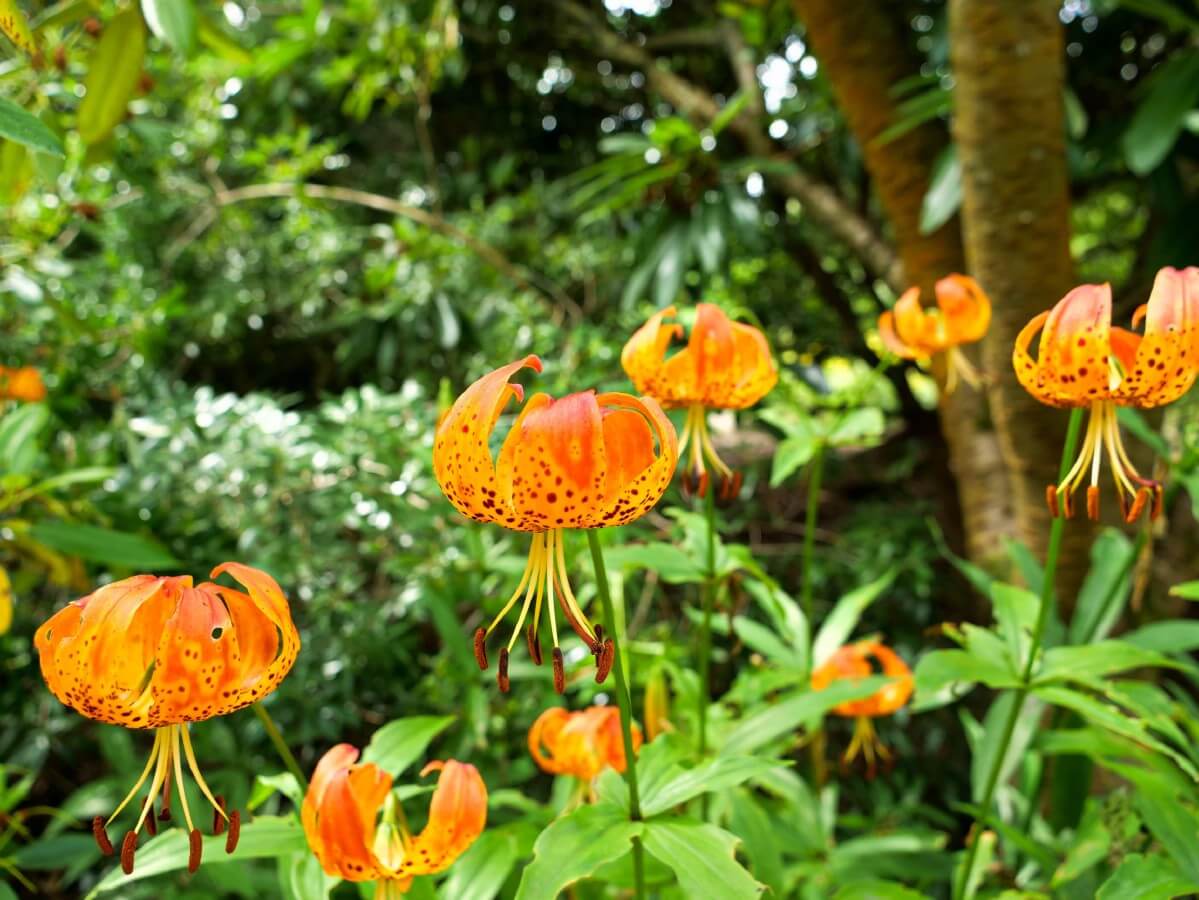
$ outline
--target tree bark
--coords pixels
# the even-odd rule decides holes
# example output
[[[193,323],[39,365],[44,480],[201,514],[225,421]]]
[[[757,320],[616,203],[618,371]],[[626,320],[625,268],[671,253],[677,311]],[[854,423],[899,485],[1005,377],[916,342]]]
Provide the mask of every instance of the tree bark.
[[[966,268],[957,217],[930,234],[920,233],[921,210],[935,158],[948,144],[950,138],[938,123],[926,123],[883,145],[876,138],[900,117],[891,93],[894,85],[918,70],[918,63],[905,42],[903,33],[885,4],[847,4],[840,0],[793,0],[793,7],[805,27],[808,40],[837,99],[842,112],[863,153],[866,166],[892,228],[907,283],[919,285],[923,302],[932,303],[935,280]],[[1003,554],[1004,538],[1015,533],[1006,475],[995,432],[990,426],[985,396],[964,386],[941,401],[941,429],[948,452],[948,464],[955,476],[966,552],[974,561],[994,565]],[[944,458],[944,451],[933,447],[932,459]]]
[[[995,313],[983,348],[984,365],[993,378],[989,391],[993,416],[1007,468],[1020,538],[1034,551],[1045,548],[1050,516],[1045,500],[1045,486],[1056,481],[1067,415],[1034,401],[1018,384],[1010,361],[1016,334],[1034,315],[1051,307],[1072,287],[1075,276],[1069,248],[1070,206],[1065,148],[1063,38],[1056,0],[1005,0],[999,3],[949,0],[949,27],[951,58],[956,82],[954,128],[962,167],[963,189],[962,224],[968,265],[992,299]],[[1059,567],[1063,601],[1069,606],[1087,565],[1091,530],[1079,521],[1068,526]]]

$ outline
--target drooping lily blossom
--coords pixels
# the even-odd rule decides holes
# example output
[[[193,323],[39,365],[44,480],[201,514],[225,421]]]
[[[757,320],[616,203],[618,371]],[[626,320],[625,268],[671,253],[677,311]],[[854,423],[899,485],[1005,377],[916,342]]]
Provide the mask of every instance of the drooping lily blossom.
[[[479,837],[487,822],[487,789],[475,766],[453,760],[431,762],[420,772],[422,777],[433,771],[440,772],[424,829],[416,835],[411,834],[392,788],[392,776],[371,763],[358,763],[359,750],[346,743],[331,748],[318,762],[302,806],[301,819],[308,843],[326,873],[353,882],[377,881],[375,897],[381,900],[401,895],[409,890],[414,876],[439,873],[446,870]]]
[[[564,531],[627,524],[648,512],[667,488],[677,461],[677,438],[672,425],[654,400],[618,393],[581,392],[556,399],[540,392],[527,400],[493,460],[488,441],[508,400],[524,401],[523,389],[508,380],[524,367],[541,372],[539,357],[529,356],[485,375],[461,394],[437,427],[434,449],[434,472],[444,494],[464,516],[533,534],[530,556],[518,586],[489,626],[477,628],[474,640],[476,660],[482,669],[488,669],[486,640],[519,601],[519,616],[507,645],[499,652],[498,681],[501,691],[509,690],[508,657],[524,627],[531,658],[539,665],[542,660],[540,633],[543,608],[548,610],[555,687],[560,694],[566,685],[554,598],[566,619],[597,659],[597,681],[603,682],[612,664],[613,646],[600,627],[591,624],[574,595],[567,576]]]
[[[973,278],[955,273],[937,281],[934,288],[937,307],[925,309],[920,302],[920,288],[912,287],[904,292],[893,308],[881,314],[878,323],[880,338],[890,351],[905,359],[927,358],[941,352],[946,354],[946,393],[953,393],[959,378],[977,389],[980,383],[979,374],[960,349],[961,345],[977,342],[983,338],[990,324],[991,306],[989,298]]]
[[[106,830],[150,780],[150,786],[133,828],[126,831],[119,854],[124,872],[131,873],[139,834],[144,826],[151,835],[157,831],[153,800],[161,794],[160,821],[170,820],[172,784],[176,789],[190,841],[189,869],[194,872],[200,863],[202,842],[182,787],[184,761],[206,801],[214,808],[214,834],[228,833],[225,850],[232,852],[238,841],[241,817],[210,790],[199,769],[189,732],[190,724],[229,713],[258,701],[273,691],[291,669],[301,644],[287,602],[278,584],[265,572],[231,561],[214,568],[211,578],[227,572],[245,587],[245,592],[209,582],[194,586],[190,576],[168,577],[138,575],[105,586],[57,611],[34,634],[44,681],[59,700],[90,719],[134,729],[156,729],[151,756],[135,785],[107,820],[98,815],[92,822],[95,839],[106,856],[115,853]]]
[[[1090,473],[1085,504],[1089,518],[1099,519],[1099,480],[1103,454],[1106,450],[1124,518],[1131,524],[1147,506],[1153,519],[1159,517],[1162,505],[1162,484],[1141,476],[1123,445],[1116,413],[1117,406],[1151,408],[1175,401],[1190,388],[1199,372],[1199,267],[1180,270],[1167,267],[1158,272],[1148,303],[1134,311],[1133,328],[1145,321],[1144,335],[1111,325],[1112,293],[1109,285],[1083,285],[1072,290],[1052,310],[1035,316],[1017,337],[1012,360],[1020,384],[1039,402],[1060,407],[1088,407],[1091,413],[1080,453],[1064,479],[1047,488],[1047,501],[1052,514],[1073,515],[1073,495]],[[1028,352],[1038,330],[1041,334],[1037,359]]]
[[[28,402],[40,402],[46,398],[46,389],[39,372],[31,367],[7,368],[0,366],[0,401],[9,400]]]
[[[906,663],[892,650],[878,641],[868,640],[842,646],[811,674],[813,690],[822,690],[837,681],[846,680],[856,681],[878,674],[895,678],[868,697],[839,704],[831,710],[834,715],[856,718],[854,736],[841,759],[846,767],[861,753],[866,761],[868,777],[874,777],[878,760],[888,761],[892,755],[877,736],[872,723],[873,718],[890,715],[906,705],[914,689],[912,674]]]
[[[540,715],[528,733],[528,744],[531,755],[543,771],[558,775],[569,775],[588,783],[609,766],[622,774],[627,769],[618,708],[610,706],[593,706],[586,709],[572,712],[560,707],[549,708]],[[638,726],[632,725],[632,739],[635,754],[642,744],[642,735]]]
[[[683,478],[684,490],[704,495],[709,485],[709,465],[720,478],[719,497],[729,500],[740,492],[741,474],[732,470],[716,453],[708,429],[705,412],[710,409],[745,409],[760,401],[777,383],[778,372],[764,334],[755,327],[730,320],[717,305],[699,303],[687,346],[668,358],[666,354],[672,342],[685,334],[681,323],[665,324],[664,319],[677,315],[673,305],[654,314],[629,340],[622,351],[622,365],[638,391],[658,400],[667,409],[687,409],[687,416],[679,447],[680,453],[691,447],[689,467]]]

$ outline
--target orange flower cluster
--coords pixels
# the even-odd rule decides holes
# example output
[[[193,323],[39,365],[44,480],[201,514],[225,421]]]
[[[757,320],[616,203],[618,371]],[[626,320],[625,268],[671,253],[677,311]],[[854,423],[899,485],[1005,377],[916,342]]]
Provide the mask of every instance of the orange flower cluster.
[[[894,651],[878,641],[860,641],[840,648],[812,673],[813,690],[823,690],[838,680],[858,681],[879,673],[895,679],[866,698],[846,702],[832,708],[834,715],[856,718],[854,737],[841,759],[846,766],[861,752],[866,761],[868,778],[876,773],[876,760],[889,760],[892,754],[878,738],[871,719],[893,714],[907,703],[914,689],[914,681],[909,667]]]
[[[0,401],[9,400],[28,402],[40,402],[46,398],[46,389],[39,372],[32,367],[6,368],[0,365]]]
[[[60,701],[91,719],[130,728],[156,728],[152,753],[138,781],[109,818],[95,817],[92,832],[105,855],[115,853],[106,829],[150,780],[150,787],[133,828],[126,832],[120,851],[122,868],[130,874],[141,828],[155,834],[154,798],[162,793],[161,820],[169,820],[173,778],[190,840],[189,869],[194,872],[200,863],[202,843],[182,787],[183,760],[202,794],[214,809],[214,834],[227,830],[226,851],[231,853],[239,840],[240,817],[211,792],[198,767],[189,732],[190,724],[238,710],[270,694],[291,669],[301,644],[285,596],[270,575],[239,563],[227,562],[213,570],[211,578],[227,572],[247,588],[245,592],[208,582],[194,587],[190,577],[135,576],[105,586],[59,610],[36,631],[35,641],[45,682]]]
[[[509,690],[508,657],[524,627],[530,655],[537,665],[542,661],[540,634],[543,607],[549,609],[554,685],[560,694],[566,686],[554,601],[555,595],[564,617],[596,658],[597,681],[602,682],[612,666],[612,642],[587,618],[570,587],[565,560],[564,531],[626,524],[646,514],[659,499],[672,479],[678,456],[676,432],[655,400],[619,393],[580,392],[556,400],[543,392],[528,398],[493,461],[489,447],[490,436],[508,400],[524,401],[523,389],[508,380],[524,367],[541,372],[539,357],[528,356],[483,376],[459,396],[436,430],[433,471],[444,494],[463,516],[534,534],[529,558],[519,585],[489,626],[475,631],[475,656],[482,670],[488,668],[486,639],[524,596],[517,621],[507,645],[500,650],[497,682],[503,692]]]
[[[541,769],[552,774],[567,775],[589,782],[609,766],[622,774],[626,767],[618,708],[609,706],[593,706],[575,713],[559,707],[549,708],[540,715],[528,733],[528,745],[531,754]],[[642,745],[642,733],[634,724],[632,733],[634,752]]]
[[[1089,473],[1086,503],[1089,518],[1099,518],[1099,475],[1105,450],[1110,464],[1122,512],[1126,520],[1133,523],[1147,506],[1153,519],[1161,514],[1162,484],[1141,476],[1123,446],[1116,413],[1117,406],[1151,408],[1175,401],[1191,387],[1199,373],[1199,267],[1180,270],[1167,267],[1158,272],[1148,303],[1140,306],[1133,315],[1133,327],[1144,321],[1144,335],[1111,325],[1112,294],[1109,284],[1077,286],[1051,310],[1035,316],[1019,334],[1013,353],[1013,367],[1022,386],[1041,403],[1062,407],[1087,407],[1091,413],[1082,449],[1064,479],[1046,489],[1051,514],[1073,515],[1073,496]],[[1031,342],[1039,330],[1041,336],[1036,360],[1030,355]]]
[[[904,292],[892,310],[882,313],[878,322],[879,334],[885,346],[892,352],[905,359],[927,358],[939,353],[946,353],[947,370],[946,392],[951,394],[960,378],[976,389],[980,384],[980,376],[960,349],[961,345],[977,342],[986,334],[991,318],[991,301],[972,277],[954,274],[937,281],[935,285],[936,308],[925,308],[920,304],[920,288],[913,287]]]
[[[425,828],[416,835],[410,833],[392,791],[393,777],[372,763],[358,763],[359,751],[347,743],[331,748],[318,763],[302,806],[302,824],[309,844],[326,874],[354,882],[377,881],[376,898],[391,898],[407,892],[415,875],[435,874],[446,870],[483,832],[487,815],[487,789],[475,766],[453,760],[430,762],[420,773],[439,772]]]
[[[691,448],[690,466],[684,477],[684,488],[702,495],[707,492],[710,466],[720,477],[719,496],[730,500],[740,492],[741,477],[720,458],[712,443],[706,421],[707,409],[744,409],[758,402],[777,384],[778,372],[763,333],[757,328],[731,320],[714,304],[702,303],[697,305],[695,320],[687,346],[668,358],[665,354],[673,341],[684,336],[682,324],[665,324],[663,320],[676,314],[673,305],[652,316],[629,340],[622,351],[621,363],[638,391],[657,399],[666,409],[687,409],[687,417],[678,452]]]

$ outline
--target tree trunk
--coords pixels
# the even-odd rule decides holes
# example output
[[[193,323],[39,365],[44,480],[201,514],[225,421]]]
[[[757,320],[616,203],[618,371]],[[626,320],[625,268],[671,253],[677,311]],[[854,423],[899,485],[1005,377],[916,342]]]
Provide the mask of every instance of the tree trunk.
[[[1073,286],[1074,272],[1069,249],[1070,209],[1065,151],[1063,38],[1056,0],[1005,0],[1001,2],[949,0],[949,35],[955,86],[954,131],[962,167],[963,191],[962,223],[968,266],[994,302],[994,316],[983,349],[984,365],[993,378],[989,391],[993,416],[1010,479],[1019,536],[1033,551],[1043,551],[1050,526],[1044,488],[1056,480],[1067,416],[1032,399],[1018,384],[1010,361],[1016,334],[1036,314],[1050,308]],[[1059,585],[1064,604],[1071,605],[1075,589],[1087,567],[1091,530],[1077,520],[1068,526],[1061,556]]]
[[[924,303],[932,303],[935,280],[966,268],[957,218],[927,236],[920,231],[921,208],[935,159],[950,141],[941,125],[929,122],[884,145],[876,137],[900,117],[891,92],[896,83],[918,71],[918,62],[905,43],[903,33],[885,4],[847,4],[842,0],[793,0],[793,7],[806,28],[806,34],[850,128],[862,148],[865,164],[892,227],[907,282],[920,285]],[[995,432],[990,426],[984,396],[964,386],[941,402],[941,429],[948,452],[948,464],[955,476],[966,550],[971,558],[983,564],[994,563],[1003,553],[1004,538],[1016,532],[1006,475]],[[931,462],[946,455],[934,448]]]

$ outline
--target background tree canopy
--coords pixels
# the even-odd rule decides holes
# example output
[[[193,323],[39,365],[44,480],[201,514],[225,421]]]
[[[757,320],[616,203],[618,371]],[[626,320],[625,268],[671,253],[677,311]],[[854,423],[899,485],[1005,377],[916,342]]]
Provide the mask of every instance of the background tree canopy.
[[[519,535],[467,523],[441,498],[430,462],[437,416],[480,374],[532,352],[546,362],[536,390],[631,389],[620,367],[620,347],[653,310],[708,301],[766,332],[782,374],[755,414],[714,416],[717,445],[745,474],[744,501],[720,511],[720,572],[695,567],[708,533],[700,507],[674,490],[652,515],[605,541],[641,691],[666,691],[678,733],[689,736],[701,683],[694,667],[699,585],[719,582],[711,673],[712,729],[726,750],[796,765],[712,786],[702,813],[742,843],[736,860],[779,896],[948,897],[1010,694],[921,702],[878,724],[899,762],[885,779],[843,778],[821,788],[810,736],[841,748],[854,726],[787,701],[809,695],[810,639],[832,610],[855,609],[845,633],[880,634],[915,668],[948,622],[992,623],[992,578],[1038,588],[1066,419],[1019,388],[1009,360],[1016,333],[1079,282],[1111,282],[1121,324],[1147,299],[1158,269],[1199,263],[1199,10],[1191,0],[904,0],[873,4],[810,0],[691,0],[340,2],[0,0],[0,366],[36,365],[49,388],[46,403],[0,409],[0,895],[81,896],[98,887],[128,896],[320,896],[330,888],[295,831],[252,859],[122,883],[78,824],[112,808],[143,763],[140,736],[83,720],[44,690],[30,637],[51,612],[103,581],[141,571],[193,572],[236,558],[270,571],[288,593],[305,643],[294,672],[267,704],[305,773],[339,740],[361,745],[397,717],[456,716],[427,734],[437,756],[473,760],[492,790],[490,841],[439,886],[444,897],[537,896],[521,876],[570,790],[540,773],[524,747],[530,723],[556,700],[545,674],[515,663],[510,695],[476,671],[469,636],[496,612],[526,553]],[[1116,766],[1124,745],[1082,740],[1100,714],[1065,700],[1040,721],[1059,744],[1015,747],[976,871],[955,877],[978,896],[1174,896],[1197,889],[1194,787],[1150,785]],[[1196,572],[1199,421],[1191,396],[1162,411],[1121,411],[1140,468],[1167,482],[1165,514],[1143,538],[1107,502],[1104,527],[1070,522],[1057,566],[1058,641],[1081,643],[1188,613],[1168,589]],[[945,394],[941,364],[897,364],[883,349],[875,323],[911,284],[931,303],[934,282],[955,271],[977,276],[995,305],[988,337],[968,349],[986,384]],[[266,818],[292,809],[261,721],[244,712],[195,730],[220,791]],[[1194,769],[1194,673],[1087,687],[1162,731]],[[587,897],[629,889],[629,862],[616,861],[574,890]],[[696,895],[656,856],[648,875],[664,896]],[[1199,647],[1191,620],[1150,651],[1167,654]],[[787,632],[803,580],[814,586],[815,617]],[[1068,798],[1037,805],[1045,765],[1073,759],[1050,779]],[[573,707],[613,695],[585,678],[571,685]],[[1180,893],[1123,893],[1155,873]],[[1015,686],[960,674],[940,685]],[[1072,633],[1079,609],[1106,624]],[[804,522],[813,485],[820,520]]]

